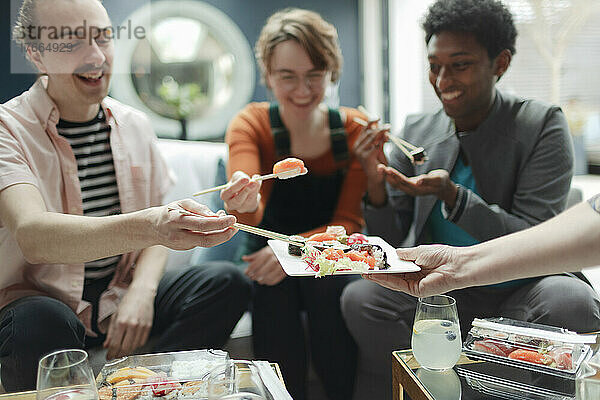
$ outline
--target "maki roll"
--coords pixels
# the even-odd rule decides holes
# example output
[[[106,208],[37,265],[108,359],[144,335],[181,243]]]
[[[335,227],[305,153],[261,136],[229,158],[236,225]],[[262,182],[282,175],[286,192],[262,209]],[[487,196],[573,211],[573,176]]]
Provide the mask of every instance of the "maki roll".
[[[351,249],[361,252],[365,251],[376,260],[376,265],[377,269],[388,269],[389,265],[387,262],[387,256],[385,252],[381,246],[375,244],[361,243],[357,243],[350,245]]]
[[[305,246],[298,246],[294,244],[290,243],[288,245],[288,252],[290,255],[297,256],[301,256],[302,254],[302,248]],[[294,241],[306,244],[307,239],[301,236],[291,236],[290,239],[294,240]]]

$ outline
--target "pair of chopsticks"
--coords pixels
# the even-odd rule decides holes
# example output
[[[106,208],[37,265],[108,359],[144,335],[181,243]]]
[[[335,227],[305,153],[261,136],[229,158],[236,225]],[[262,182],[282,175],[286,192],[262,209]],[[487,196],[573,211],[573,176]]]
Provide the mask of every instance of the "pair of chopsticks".
[[[304,246],[304,243],[297,241],[293,240],[290,236],[270,231],[260,228],[239,223],[234,223],[233,226],[240,230],[255,234],[256,235],[278,240],[286,242],[300,247]]]
[[[427,155],[423,147],[418,147],[408,142],[401,138],[392,135],[388,135],[389,140],[400,149],[411,162],[413,165],[422,164],[428,159]],[[353,120],[361,125],[367,127],[373,123],[378,122],[380,118],[375,118],[360,104],[357,109],[366,115],[370,121],[364,121],[363,119],[356,117]]]
[[[266,237],[272,239],[283,241],[300,247],[304,246],[304,243],[297,241],[293,240],[290,236],[275,232],[252,226],[240,223],[234,223],[233,227],[246,232],[252,233],[256,235]],[[184,210],[175,208],[168,208],[168,211],[175,211],[179,213],[184,216],[205,216]]]
[[[390,135],[389,138],[410,160],[413,165],[417,164],[421,164],[428,159],[427,155],[423,147],[418,147],[413,145],[401,138],[394,136]]]
[[[225,189],[229,184],[229,182],[218,186],[206,189],[193,194],[192,196],[198,196],[209,193],[221,190],[221,189]],[[269,175],[264,175],[256,178],[255,181],[261,181],[267,179],[273,178],[277,176],[276,174],[267,174]]]
[[[274,178],[286,179],[291,177],[304,174],[299,167],[287,171],[283,171],[278,173],[273,173],[260,176],[252,179],[254,181],[261,181]],[[224,189],[229,186],[229,182],[215,187],[209,188],[193,194],[193,196],[198,196],[209,193]]]

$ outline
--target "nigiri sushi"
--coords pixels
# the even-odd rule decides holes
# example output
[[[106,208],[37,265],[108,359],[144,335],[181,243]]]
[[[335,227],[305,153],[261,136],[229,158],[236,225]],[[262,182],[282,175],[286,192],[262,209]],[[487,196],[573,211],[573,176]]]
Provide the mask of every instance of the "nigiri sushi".
[[[274,164],[273,169],[273,174],[276,174],[279,179],[287,179],[306,174],[308,171],[306,167],[305,168],[304,163],[301,159],[291,157],[280,161]]]

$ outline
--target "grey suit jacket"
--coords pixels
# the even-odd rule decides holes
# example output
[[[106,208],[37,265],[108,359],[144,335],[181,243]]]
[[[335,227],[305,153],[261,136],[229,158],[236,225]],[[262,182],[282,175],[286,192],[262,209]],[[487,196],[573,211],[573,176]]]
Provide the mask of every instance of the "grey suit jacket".
[[[451,173],[461,147],[472,170],[479,195],[460,186],[457,204],[448,215],[443,209],[443,215],[481,242],[523,229],[548,219],[561,212],[565,207],[573,170],[573,154],[571,141],[566,120],[560,108],[532,100],[525,100],[497,91],[494,103],[486,120],[474,131],[455,133],[454,122],[441,110],[434,114],[422,114],[408,117],[402,135],[409,142],[425,148],[430,159],[422,165],[413,166],[402,152],[394,147],[388,155],[389,164],[407,176],[423,174],[435,169],[445,169]],[[422,196],[415,198],[388,186],[388,203],[379,209],[366,204],[364,210],[368,234],[384,237],[393,246],[412,246],[424,243],[424,226],[437,200],[436,196]]]

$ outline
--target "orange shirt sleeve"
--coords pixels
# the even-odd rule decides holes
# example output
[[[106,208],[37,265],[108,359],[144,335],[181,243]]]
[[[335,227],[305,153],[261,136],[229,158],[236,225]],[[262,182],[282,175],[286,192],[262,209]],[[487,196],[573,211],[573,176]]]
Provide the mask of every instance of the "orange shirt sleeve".
[[[227,166],[227,175],[229,180],[235,171],[242,171],[251,176],[255,174],[264,174],[272,172],[272,166],[274,162],[274,143],[272,138],[268,112],[268,103],[250,103],[233,118],[228,127],[225,138],[229,151]],[[273,184],[268,181],[264,181],[261,188],[261,199],[258,209],[253,213],[246,213],[232,212],[241,223],[257,226],[263,218],[264,209]]]

